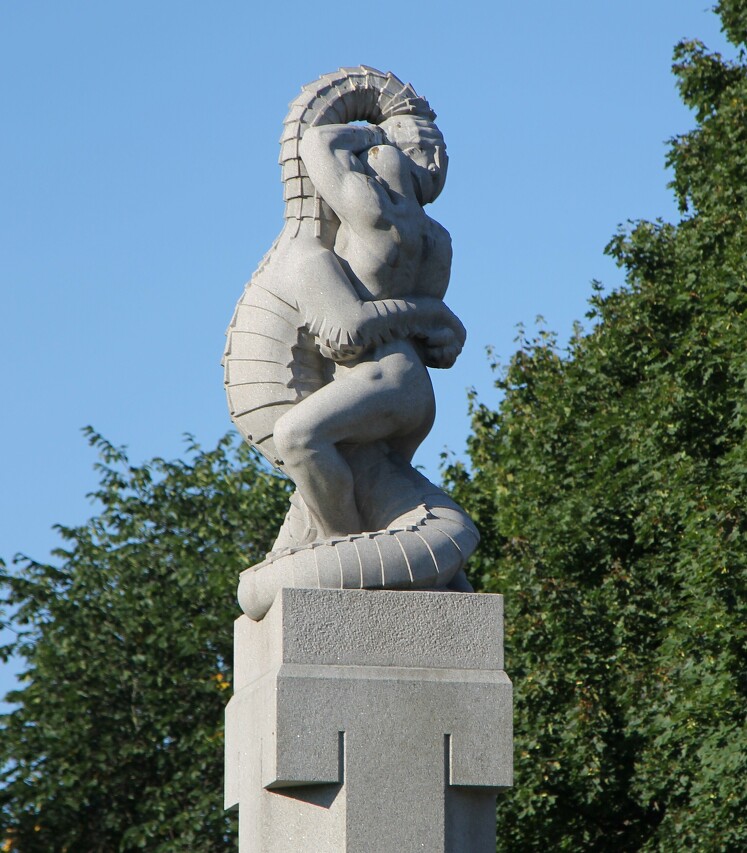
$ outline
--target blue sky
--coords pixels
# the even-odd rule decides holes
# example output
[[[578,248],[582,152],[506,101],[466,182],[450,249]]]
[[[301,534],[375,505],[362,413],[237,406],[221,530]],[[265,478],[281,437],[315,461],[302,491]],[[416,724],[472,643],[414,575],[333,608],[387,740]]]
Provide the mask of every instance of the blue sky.
[[[620,222],[636,218],[677,218],[663,165],[667,139],[692,127],[693,119],[680,103],[670,71],[672,47],[682,36],[699,37],[713,50],[725,43],[706,0],[593,0],[400,4],[392,0],[361,4],[198,2],[0,0],[0,357],[0,485],[0,556],[9,559],[19,550],[42,560],[58,542],[51,525],[81,523],[94,509],[84,496],[96,485],[92,454],[79,430],[89,423],[115,444],[126,444],[134,461],[181,455],[185,431],[210,448],[229,427],[219,364],[225,327],[244,284],[280,228],[283,213],[276,146],[287,105],[303,84],[339,66],[366,64],[395,72],[431,100],[450,151],[449,181],[430,213],[450,230],[455,248],[449,303],[468,328],[468,345],[453,370],[433,374],[440,414],[417,460],[434,475],[444,446],[461,455],[468,428],[466,389],[473,386],[487,403],[497,402],[484,349],[490,344],[504,362],[512,354],[517,323],[532,325],[537,314],[565,340],[575,319],[583,319],[592,278],[619,287],[623,277],[602,250]]]

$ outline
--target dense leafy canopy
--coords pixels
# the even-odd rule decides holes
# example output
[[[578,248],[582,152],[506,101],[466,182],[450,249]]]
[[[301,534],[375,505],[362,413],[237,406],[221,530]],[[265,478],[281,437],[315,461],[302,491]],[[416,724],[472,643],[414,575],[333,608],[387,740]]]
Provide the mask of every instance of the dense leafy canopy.
[[[55,566],[21,558],[17,571],[0,576],[19,637],[3,653],[16,653],[27,661],[19,690],[9,696],[19,707],[0,721],[2,850],[26,853],[112,853],[144,849],[152,853],[204,853],[229,849],[233,826],[222,806],[222,719],[231,681],[232,625],[238,611],[235,594],[238,571],[263,557],[279,526],[287,504],[287,485],[264,470],[246,447],[233,450],[227,438],[209,453],[190,443],[187,461],[168,462],[158,459],[139,467],[93,432],[89,439],[101,454],[101,484],[95,495],[102,512],[83,526],[59,530],[68,547],[55,552]]]
[[[591,331],[578,330],[564,353],[550,332],[526,338],[496,383],[504,395],[496,410],[473,401],[472,474],[456,464],[447,472],[455,490],[478,522],[484,539],[471,573],[480,588],[507,594],[507,663],[516,684],[516,788],[499,801],[499,850],[680,851],[741,851],[747,849],[747,276],[747,2],[723,0],[718,6],[728,37],[741,48],[739,61],[728,62],[696,41],[680,43],[675,52],[675,70],[684,102],[695,111],[696,129],[671,141],[669,158],[682,217],[677,225],[638,220],[612,238],[607,250],[626,271],[626,287],[605,296],[598,285],[591,301]]]

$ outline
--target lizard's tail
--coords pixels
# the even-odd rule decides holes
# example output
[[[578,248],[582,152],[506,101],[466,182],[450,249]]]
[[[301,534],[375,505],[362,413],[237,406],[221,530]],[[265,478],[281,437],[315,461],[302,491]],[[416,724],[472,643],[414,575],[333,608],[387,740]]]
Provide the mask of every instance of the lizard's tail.
[[[280,141],[281,151],[279,159],[284,187],[285,219],[292,220],[330,218],[334,216],[330,210],[322,210],[323,202],[313,186],[299,152],[299,143],[306,129],[312,126],[363,121],[378,124],[388,118],[400,115],[414,115],[433,121],[435,116],[427,101],[418,95],[410,84],[405,84],[390,72],[382,72],[367,66],[342,68],[335,72],[323,75],[317,80],[302,87],[300,94],[291,102]]]
[[[352,451],[348,460],[356,470],[357,496],[362,506],[387,507],[365,520],[375,522],[376,530],[320,541],[271,553],[265,561],[242,572],[238,592],[239,602],[245,613],[255,620],[262,619],[282,587],[353,589],[444,589],[471,590],[462,569],[479,542],[479,534],[468,515],[447,495],[404,461],[374,445]]]

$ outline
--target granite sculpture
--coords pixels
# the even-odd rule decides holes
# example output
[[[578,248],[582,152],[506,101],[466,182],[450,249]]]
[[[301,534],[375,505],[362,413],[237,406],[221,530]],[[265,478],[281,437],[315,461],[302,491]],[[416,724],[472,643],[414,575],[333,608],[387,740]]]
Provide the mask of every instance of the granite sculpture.
[[[240,853],[381,853],[438,850],[448,853],[488,853],[495,849],[497,793],[512,783],[512,686],[503,668],[502,596],[472,594],[463,569],[479,538],[465,511],[412,467],[413,454],[432,426],[436,407],[428,369],[452,367],[464,343],[464,327],[443,302],[451,267],[450,235],[423,210],[443,189],[448,164],[444,141],[428,103],[395,77],[363,66],[326,75],[303,89],[290,108],[280,145],[286,206],[284,229],[245,289],[230,326],[224,362],[230,413],[241,434],[296,483],[291,505],[271,553],[241,575],[238,598],[245,614],[235,621],[234,693],[227,707],[225,735],[226,808],[238,807]]]
[[[291,103],[281,139],[280,159],[286,208],[284,228],[247,285],[229,325],[224,363],[230,415],[243,437],[293,480],[297,488],[276,542],[264,561],[242,572],[238,598],[246,615],[261,620],[282,587],[472,590],[462,569],[480,538],[469,517],[446,494],[412,467],[412,456],[432,426],[436,408],[428,368],[451,368],[464,345],[465,328],[443,302],[450,275],[451,244],[448,232],[425,213],[424,206],[435,200],[443,189],[448,163],[445,144],[428,102],[391,74],[363,66],[321,76]]]

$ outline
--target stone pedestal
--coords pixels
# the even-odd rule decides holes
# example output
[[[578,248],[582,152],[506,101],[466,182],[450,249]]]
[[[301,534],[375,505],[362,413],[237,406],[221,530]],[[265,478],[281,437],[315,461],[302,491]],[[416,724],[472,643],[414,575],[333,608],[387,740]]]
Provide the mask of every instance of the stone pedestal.
[[[240,853],[441,853],[492,853],[495,849],[495,802],[497,790],[512,784],[512,686],[503,669],[502,596],[455,593],[312,589],[283,589],[261,623],[242,616],[235,625],[235,692],[226,711],[226,807],[239,806]]]

